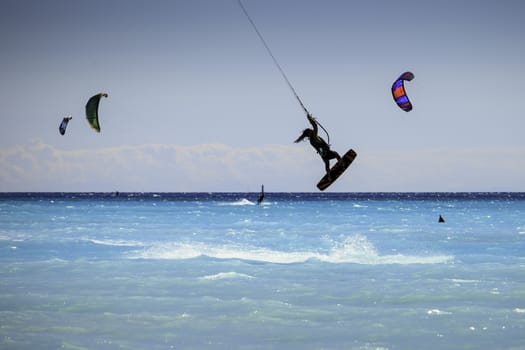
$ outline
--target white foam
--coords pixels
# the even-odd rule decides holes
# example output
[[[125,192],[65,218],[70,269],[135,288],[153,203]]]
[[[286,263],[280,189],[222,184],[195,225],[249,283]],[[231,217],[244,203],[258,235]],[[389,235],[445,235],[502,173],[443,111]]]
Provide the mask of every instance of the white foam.
[[[135,257],[145,259],[171,259],[175,260],[188,259],[204,256],[220,259],[234,259],[274,263],[280,263],[284,264],[288,263],[305,262],[308,258],[308,254],[296,253],[291,253],[275,251],[262,248],[245,248],[238,246],[229,245],[219,246],[213,246],[200,243],[168,243],[160,245],[154,245],[143,251],[138,253]]]
[[[133,247],[139,247],[144,245],[143,243],[136,241],[117,240],[107,239],[101,239],[103,240],[95,239],[87,239],[87,241],[91,242],[91,243],[99,245],[112,246]]]
[[[228,202],[220,203],[220,205],[238,206],[255,205],[255,203],[245,198],[244,198],[234,202]]]
[[[374,245],[364,236],[360,235],[345,238],[342,242],[334,242],[333,247],[329,254],[325,256],[320,256],[318,260],[334,263],[354,263],[375,265],[388,264],[429,264],[446,263],[451,261],[453,257],[440,255],[432,256],[424,256],[396,254],[394,255],[379,255]]]
[[[353,208],[368,208],[368,206],[364,205],[357,204],[353,204]]]
[[[513,310],[515,313],[519,313],[521,314],[525,313],[525,309],[523,308],[516,308]]]
[[[379,255],[372,243],[363,236],[358,235],[346,239],[341,242],[334,242],[331,250],[326,253],[307,251],[293,251],[289,252],[249,246],[229,245],[212,245],[201,243],[171,243],[155,244],[139,252],[135,252],[131,258],[148,259],[171,259],[175,260],[188,259],[204,256],[219,259],[233,259],[282,264],[303,263],[310,260],[316,260],[329,263],[352,263],[373,265],[388,264],[434,264],[451,262],[452,257],[439,255],[435,256],[409,256],[400,254],[392,255]]]
[[[206,280],[215,280],[234,279],[240,278],[245,279],[252,279],[255,277],[246,274],[234,272],[221,272],[213,275],[209,275],[201,277],[201,279]]]
[[[437,309],[430,309],[432,310],[428,310],[427,313],[429,315],[451,315],[451,312],[448,312]]]
[[[481,280],[467,279],[448,279],[451,281],[458,284],[463,283],[479,283],[480,281]]]
[[[12,234],[0,234],[0,241],[6,241],[19,242],[23,242],[32,238],[32,236],[28,234],[20,233],[16,233]]]

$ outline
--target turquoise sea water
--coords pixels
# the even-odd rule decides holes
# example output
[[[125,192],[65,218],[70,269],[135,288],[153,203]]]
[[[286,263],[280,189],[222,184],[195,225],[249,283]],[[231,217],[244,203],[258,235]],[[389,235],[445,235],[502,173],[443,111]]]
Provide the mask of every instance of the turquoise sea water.
[[[0,193],[0,349],[525,349],[525,193],[398,194],[394,193],[267,193],[263,205],[256,205],[257,193],[119,193]],[[438,223],[440,213],[447,222]]]

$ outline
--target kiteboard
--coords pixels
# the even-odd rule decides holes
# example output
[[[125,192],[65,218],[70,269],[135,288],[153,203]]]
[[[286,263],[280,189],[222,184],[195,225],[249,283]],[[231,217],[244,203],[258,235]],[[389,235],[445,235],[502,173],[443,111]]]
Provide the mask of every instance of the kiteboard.
[[[323,191],[327,188],[334,182],[335,182],[338,177],[344,173],[344,172],[350,165],[354,160],[358,154],[351,148],[330,170],[329,174],[327,174],[318,182],[317,186],[319,190]],[[330,179],[328,178],[330,174]]]

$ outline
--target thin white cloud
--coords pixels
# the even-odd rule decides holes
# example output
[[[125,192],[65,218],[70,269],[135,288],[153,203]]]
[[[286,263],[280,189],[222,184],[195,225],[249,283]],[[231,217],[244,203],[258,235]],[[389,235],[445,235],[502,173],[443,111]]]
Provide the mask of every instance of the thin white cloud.
[[[365,176],[372,176],[376,184],[374,191],[502,191],[525,191],[525,185],[522,180],[525,176],[525,148],[481,148],[463,149],[441,148],[436,149],[371,152],[367,154],[361,154],[361,167],[357,167],[356,172]],[[371,185],[369,181],[367,185]]]
[[[0,191],[171,191],[175,192],[212,191],[258,191],[260,184],[265,184],[267,191],[317,191],[315,184],[323,174],[324,164],[308,144],[294,145],[267,145],[258,147],[238,148],[222,144],[204,144],[189,146],[154,144],[96,149],[63,150],[38,141],[29,144],[0,149]],[[520,148],[500,149],[437,149],[413,151],[358,151],[358,158],[345,174],[331,187],[332,191],[525,191],[525,149]]]
[[[100,149],[61,150],[41,142],[0,150],[0,191],[111,191],[115,190],[128,191],[235,191],[258,190],[260,184],[268,179],[284,189],[284,183],[299,175],[299,167],[303,168],[305,162],[310,161],[307,153],[299,147],[290,147],[275,145],[270,145],[257,148],[235,148],[220,144],[210,144],[190,146],[164,145],[155,144],[104,148]]]

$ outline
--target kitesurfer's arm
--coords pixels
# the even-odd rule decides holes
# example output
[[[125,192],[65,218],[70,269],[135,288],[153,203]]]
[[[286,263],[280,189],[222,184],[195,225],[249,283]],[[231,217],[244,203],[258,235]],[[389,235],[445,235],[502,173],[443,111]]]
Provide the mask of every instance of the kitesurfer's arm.
[[[298,143],[302,141],[303,141],[303,140],[306,136],[305,137],[304,133],[298,137],[294,142],[294,143]]]
[[[307,115],[307,119],[308,119],[313,128],[313,131],[316,136],[318,132],[318,128],[317,123],[314,117],[309,113]]]

